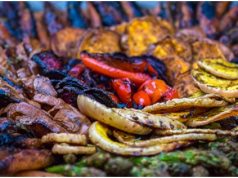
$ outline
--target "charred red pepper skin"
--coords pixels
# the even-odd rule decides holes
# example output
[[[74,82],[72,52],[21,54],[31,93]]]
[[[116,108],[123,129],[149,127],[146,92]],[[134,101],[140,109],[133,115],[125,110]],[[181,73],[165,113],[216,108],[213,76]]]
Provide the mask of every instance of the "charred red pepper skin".
[[[84,66],[83,64],[78,64],[74,66],[69,72],[69,74],[70,76],[78,78],[83,71],[85,67]]]
[[[119,99],[115,94],[111,93],[109,95],[113,101],[117,104],[120,102]]]
[[[91,57],[84,53],[83,52],[80,56],[81,59],[85,66],[89,68],[94,71],[109,77],[114,78],[128,78],[136,84],[139,85],[148,80],[152,78],[150,76],[143,73],[138,73],[130,72],[112,67],[106,64]]]
[[[137,106],[141,107],[142,105],[142,107],[147,106],[151,104],[151,100],[149,96],[145,91],[141,90],[137,92],[133,95],[133,100],[137,105]]]
[[[165,94],[164,93],[163,100],[166,101],[171,100],[175,98],[179,98],[179,95],[177,90],[172,88],[169,88]]]
[[[155,79],[151,79],[153,80],[149,80],[145,82],[140,86],[139,90],[142,90],[146,92],[150,98],[152,103],[155,103],[160,100],[160,99],[167,91],[169,87],[168,86],[163,80]]]
[[[128,78],[124,78],[122,79],[116,79],[112,80],[112,86],[113,88],[116,92],[122,102],[128,105],[131,105],[132,101],[132,93],[131,82]]]

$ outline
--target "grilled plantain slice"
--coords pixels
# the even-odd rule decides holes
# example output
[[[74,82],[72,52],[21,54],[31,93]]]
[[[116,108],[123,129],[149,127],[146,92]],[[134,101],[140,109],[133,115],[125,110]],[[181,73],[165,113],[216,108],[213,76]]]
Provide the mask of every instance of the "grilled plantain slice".
[[[233,63],[231,63],[223,59],[211,59],[207,58],[209,59],[204,59],[200,61],[198,61],[198,65],[203,69],[212,74],[218,77],[220,77],[226,79],[238,79],[238,65]]]
[[[237,98],[238,96],[238,80],[229,80],[217,77],[203,70],[198,68],[199,69],[193,69],[192,72],[192,76],[195,83],[203,92],[208,93],[214,93],[219,95],[225,98]]]
[[[157,103],[153,105],[145,107],[143,110],[143,111],[153,113],[157,113],[174,112],[183,111],[194,108],[209,108],[216,107],[225,106],[227,103],[219,97],[215,95],[211,94],[207,94],[209,95],[206,95],[194,98],[187,98],[175,99],[167,101],[168,102]]]
[[[197,127],[207,125],[211,123],[226,119],[227,119],[233,116],[237,116],[238,114],[238,108],[236,104],[232,105],[230,105],[225,107],[215,108],[207,112],[203,113],[203,114],[192,118],[188,118],[186,125],[190,127]]]

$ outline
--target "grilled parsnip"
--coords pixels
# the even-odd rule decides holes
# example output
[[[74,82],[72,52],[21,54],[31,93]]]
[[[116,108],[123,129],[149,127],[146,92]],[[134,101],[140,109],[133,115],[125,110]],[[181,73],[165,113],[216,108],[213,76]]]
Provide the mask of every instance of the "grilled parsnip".
[[[237,98],[238,96],[238,80],[230,80],[217,77],[209,73],[202,69],[198,68],[199,69],[193,69],[192,72],[192,76],[195,83],[203,92],[208,93],[214,93],[226,98]]]
[[[234,79],[238,79],[238,65],[227,61],[223,59],[204,59],[200,61],[198,61],[198,65],[203,69],[208,72],[218,77],[224,78],[225,79],[229,79],[233,80]]]

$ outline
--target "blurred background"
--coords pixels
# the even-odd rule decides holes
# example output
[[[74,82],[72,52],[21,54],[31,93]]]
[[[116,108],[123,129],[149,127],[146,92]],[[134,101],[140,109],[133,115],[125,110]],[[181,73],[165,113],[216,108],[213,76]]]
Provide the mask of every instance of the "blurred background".
[[[15,2],[0,2],[0,24],[2,27],[1,32],[7,34],[4,32],[8,31],[11,36],[20,41],[22,41],[28,37],[32,38],[39,37],[39,40],[44,44],[43,46],[49,47],[49,39],[59,31],[67,27],[83,29],[102,27],[110,27],[115,28],[115,26],[130,21],[134,18],[151,15],[165,20],[171,24],[176,31],[183,29],[198,28],[202,31],[207,38],[214,39],[231,48],[236,56],[238,56],[238,1],[229,1],[214,2],[204,1],[196,2],[192,1],[188,2],[175,2],[171,1],[167,2],[155,1],[125,1],[121,2],[115,1],[92,1],[88,2],[84,1],[61,1],[49,2],[37,1],[25,2],[21,1]],[[10,39],[5,36],[3,37],[0,35],[0,44],[6,41],[2,40],[1,39],[2,38]],[[121,30],[119,33],[123,33]]]

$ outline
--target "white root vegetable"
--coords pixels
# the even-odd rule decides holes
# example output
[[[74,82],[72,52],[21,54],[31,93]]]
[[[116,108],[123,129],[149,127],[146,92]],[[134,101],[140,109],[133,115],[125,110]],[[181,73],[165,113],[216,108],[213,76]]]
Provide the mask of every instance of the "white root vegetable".
[[[57,154],[92,154],[96,152],[96,147],[92,146],[73,146],[66,144],[55,144],[52,149],[52,153]]]
[[[113,134],[115,138],[117,138],[118,141],[127,145],[137,147],[144,147],[156,145],[160,144],[164,144],[176,142],[181,141],[213,141],[217,139],[216,135],[214,134],[195,133],[184,134],[168,136],[156,138],[154,138],[146,140],[138,140],[129,134],[123,133],[120,131],[113,131]]]
[[[165,144],[158,144],[153,146],[145,147],[135,147],[129,146],[125,144],[114,141],[109,137],[110,132],[111,132],[109,128],[105,125],[101,124],[98,122],[94,122],[91,126],[89,130],[89,137],[92,143],[104,150],[112,153],[121,155],[130,156],[128,155],[135,156],[141,156],[154,155],[163,152],[171,151],[182,146],[184,146],[188,144],[188,142],[176,142]]]
[[[50,133],[46,135],[45,135],[41,138],[41,142],[44,143],[54,142],[59,143],[67,143],[71,144],[86,145],[87,143],[87,139],[85,135],[76,134],[66,133]]]
[[[103,105],[96,101],[88,97],[83,95],[79,95],[77,101],[78,107],[80,111],[89,117],[108,125],[123,131],[130,133],[141,135],[145,135],[150,133],[151,129],[147,127],[137,123],[134,121],[130,119],[121,113],[114,109],[106,107],[107,106]]]

